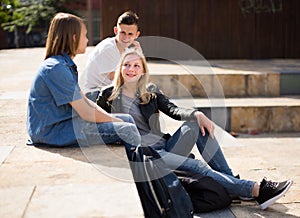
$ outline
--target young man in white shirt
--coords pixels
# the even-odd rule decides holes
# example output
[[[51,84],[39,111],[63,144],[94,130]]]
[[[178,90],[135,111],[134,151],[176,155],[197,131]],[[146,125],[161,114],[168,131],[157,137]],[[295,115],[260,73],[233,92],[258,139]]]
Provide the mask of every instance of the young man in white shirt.
[[[138,28],[138,22],[139,18],[136,13],[131,11],[127,11],[120,15],[117,21],[117,26],[114,27],[115,36],[106,38],[97,44],[95,48],[89,56],[85,70],[83,79],[82,88],[88,98],[95,101],[99,93],[99,90],[103,87],[111,84],[114,76],[114,72],[119,63],[121,58],[121,54],[131,45],[141,48],[139,44],[135,39],[141,34]]]

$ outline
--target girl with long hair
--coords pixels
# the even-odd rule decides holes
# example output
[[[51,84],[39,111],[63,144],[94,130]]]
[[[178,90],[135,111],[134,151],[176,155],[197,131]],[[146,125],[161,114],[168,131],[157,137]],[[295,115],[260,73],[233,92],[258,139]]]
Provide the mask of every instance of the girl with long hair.
[[[157,150],[165,162],[171,169],[175,169],[197,173],[210,177],[221,184],[230,194],[243,197],[254,198],[263,210],[272,204],[286,192],[292,184],[291,180],[280,182],[273,182],[263,179],[261,183],[253,181],[236,178],[229,167],[220,147],[214,136],[214,124],[201,112],[194,109],[188,109],[179,107],[170,101],[168,97],[163,94],[155,84],[149,84],[149,72],[145,58],[139,49],[132,49],[123,54],[121,63],[115,75],[113,85],[102,90],[97,100],[97,104],[108,112],[119,113],[126,113],[132,115],[141,136],[142,146],[150,146]],[[160,129],[159,116],[160,111],[173,119],[186,121],[180,127],[173,135],[162,133]],[[203,159],[199,160],[187,157],[195,143]]]
[[[27,129],[30,138],[27,144],[40,146],[44,145],[49,146],[63,147],[68,146],[82,146],[107,144],[116,143],[124,143],[127,152],[132,146],[136,146],[140,144],[140,137],[131,115],[112,115],[103,110],[103,109],[85,97],[78,84],[78,76],[77,67],[73,60],[77,54],[81,54],[85,53],[88,41],[86,34],[87,30],[84,21],[77,16],[65,13],[58,13],[53,18],[50,25],[46,45],[46,54],[45,59],[41,65],[32,83],[28,100]]]

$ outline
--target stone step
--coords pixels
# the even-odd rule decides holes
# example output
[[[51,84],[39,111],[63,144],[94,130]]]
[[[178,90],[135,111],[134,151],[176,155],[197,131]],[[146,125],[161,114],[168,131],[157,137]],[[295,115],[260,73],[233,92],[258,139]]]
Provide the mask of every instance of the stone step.
[[[248,97],[277,97],[283,95],[300,95],[300,59],[274,59],[252,60],[247,59],[227,60],[198,60],[177,61],[155,60],[149,58],[148,62],[148,66],[150,70],[151,80],[160,86],[163,91],[170,97]],[[77,63],[79,72],[83,73],[88,56],[95,47],[88,47],[86,54],[75,57],[75,62]],[[82,74],[79,81],[82,82]]]
[[[284,62],[280,60],[270,62],[250,60],[242,60],[236,61],[232,60],[224,61],[219,60],[210,62],[200,61],[180,61],[176,62],[156,61],[149,62],[149,66],[151,77],[151,81],[157,84],[169,97],[246,97],[276,97],[284,95],[300,95],[300,64],[294,60],[287,60]]]
[[[217,124],[228,131],[253,134],[260,133],[269,133],[300,132],[300,96],[287,96],[283,97],[255,98],[227,98],[223,99],[219,98],[213,98],[209,99],[201,98],[193,98],[172,99],[176,104],[183,107],[193,107],[204,112],[209,117]]]

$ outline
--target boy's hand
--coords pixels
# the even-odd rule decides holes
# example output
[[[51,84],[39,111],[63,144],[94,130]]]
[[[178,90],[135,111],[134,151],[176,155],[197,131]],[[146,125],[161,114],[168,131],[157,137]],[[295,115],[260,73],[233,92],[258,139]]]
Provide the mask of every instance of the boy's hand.
[[[139,42],[137,41],[133,41],[132,46],[133,47],[137,50],[141,50],[141,47]],[[131,46],[130,45],[130,47],[131,47]]]

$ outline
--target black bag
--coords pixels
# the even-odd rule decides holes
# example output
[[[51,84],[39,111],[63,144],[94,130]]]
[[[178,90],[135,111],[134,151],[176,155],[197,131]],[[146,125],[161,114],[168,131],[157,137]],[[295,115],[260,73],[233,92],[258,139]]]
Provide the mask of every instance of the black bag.
[[[178,218],[189,218],[193,217],[193,208],[191,200],[188,194],[183,187],[177,177],[167,166],[159,154],[155,150],[150,147],[145,147],[137,146],[132,153],[132,158],[130,165],[133,175],[142,206],[145,218],[159,218],[163,217]]]
[[[210,177],[188,172],[180,171],[174,171],[178,177],[183,186],[186,190],[190,196],[193,206],[195,214],[196,213],[206,212],[214,210],[221,209],[228,207],[231,203],[232,199],[223,186],[211,178]]]

